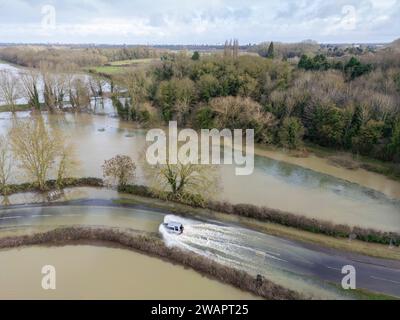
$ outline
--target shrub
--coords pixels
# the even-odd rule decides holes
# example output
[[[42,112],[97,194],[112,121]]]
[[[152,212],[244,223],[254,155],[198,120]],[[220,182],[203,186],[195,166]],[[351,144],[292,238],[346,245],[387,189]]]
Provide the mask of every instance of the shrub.
[[[284,120],[282,125],[278,133],[280,143],[283,147],[291,149],[296,149],[300,148],[302,144],[302,140],[304,133],[304,128],[301,122],[298,118],[293,117],[289,117]]]
[[[103,170],[103,176],[107,179],[109,183],[116,183],[120,187],[126,186],[130,180],[134,178],[135,174],[136,166],[133,160],[129,156],[123,155],[118,155],[110,159],[105,161],[104,165],[102,166]]]

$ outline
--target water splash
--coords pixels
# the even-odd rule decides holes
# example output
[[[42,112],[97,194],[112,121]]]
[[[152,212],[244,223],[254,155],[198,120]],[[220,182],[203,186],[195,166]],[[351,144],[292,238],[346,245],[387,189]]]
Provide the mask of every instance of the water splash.
[[[224,265],[242,270],[254,275],[260,274],[277,283],[317,298],[338,298],[339,294],[336,290],[313,278],[301,273],[301,266],[313,264],[309,256],[311,253],[301,248],[294,250],[293,243],[268,235],[235,226],[229,226],[194,220],[172,215],[167,215],[164,220],[165,223],[177,222],[184,226],[184,232],[179,235],[168,232],[161,223],[159,230],[167,246],[180,248],[206,257]],[[292,260],[297,261],[294,265]]]

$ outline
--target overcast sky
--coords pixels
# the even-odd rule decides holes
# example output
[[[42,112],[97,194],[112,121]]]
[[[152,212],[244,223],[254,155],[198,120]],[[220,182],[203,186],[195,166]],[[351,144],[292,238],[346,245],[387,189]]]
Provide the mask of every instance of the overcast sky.
[[[388,42],[400,37],[400,0],[246,0],[46,0],[0,0],[0,42],[35,42],[138,44],[213,44],[222,43],[229,38],[238,38],[241,43],[256,43],[268,40],[290,42],[312,39],[321,42]]]

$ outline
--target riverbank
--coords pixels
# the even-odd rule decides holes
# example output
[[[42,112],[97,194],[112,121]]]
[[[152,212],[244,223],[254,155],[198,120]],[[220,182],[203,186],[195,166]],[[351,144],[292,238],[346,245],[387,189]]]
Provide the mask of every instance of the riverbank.
[[[97,244],[114,246],[117,245],[123,248],[163,259],[172,263],[178,264],[192,269],[211,278],[249,292],[266,299],[279,300],[297,300],[306,298],[295,292],[282,287],[263,277],[255,277],[245,272],[225,266],[198,255],[175,248],[167,247],[159,237],[109,228],[72,227],[70,228],[62,228],[43,233],[38,233],[31,235],[0,238],[0,249],[9,249],[30,246],[44,245],[57,246],[62,246],[74,244]]]
[[[346,151],[339,151],[326,148],[309,143],[307,143],[306,146],[309,150],[315,154],[320,157],[331,159],[331,163],[340,167],[347,168],[351,170],[363,169],[367,171],[372,172],[383,175],[392,179],[396,181],[400,181],[400,163],[387,162],[372,158],[356,154]]]

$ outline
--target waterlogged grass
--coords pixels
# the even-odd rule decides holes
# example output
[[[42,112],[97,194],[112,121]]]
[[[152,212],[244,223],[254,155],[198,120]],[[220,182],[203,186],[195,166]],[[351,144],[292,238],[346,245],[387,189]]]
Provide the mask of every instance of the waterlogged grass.
[[[310,143],[306,143],[306,148],[313,153],[318,156],[322,158],[327,158],[335,156],[337,158],[343,158],[345,162],[349,157],[357,166],[357,167],[386,176],[394,180],[400,181],[400,165],[392,162],[387,162],[360,155],[355,155],[349,152],[344,151],[338,154],[337,150],[327,148]]]
[[[150,58],[148,59],[141,59],[125,60],[115,61],[110,63],[111,66],[120,66],[135,65],[148,64],[159,60]]]
[[[121,74],[127,71],[126,68],[122,67],[114,66],[98,66],[100,67],[91,68],[87,71],[101,74],[112,75]]]
[[[14,106],[14,111],[18,112],[21,111],[27,111],[31,110],[31,107],[27,104],[21,104],[23,105],[18,105]],[[0,112],[12,112],[12,107],[8,105],[2,105],[4,106],[0,106]]]
[[[331,282],[328,283],[335,287],[336,287],[345,294],[351,294],[355,299],[360,300],[400,300],[400,298],[393,296],[388,295],[381,293],[374,292],[363,289],[344,290],[341,286],[335,283]]]
[[[362,289],[357,289],[352,293],[360,300],[400,300],[400,298],[387,295],[379,293],[372,292]]]
[[[145,66],[149,65],[154,62],[158,60],[156,59],[137,59],[133,60],[123,60],[111,62],[107,65],[101,66],[96,67],[87,69],[87,71],[94,73],[102,74],[110,76],[122,74],[134,68]]]

